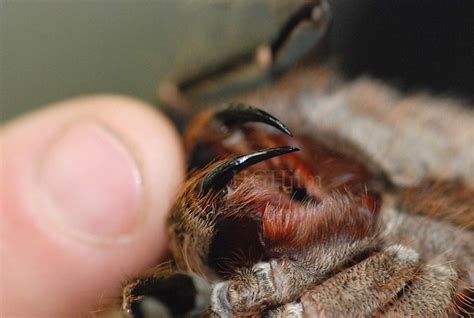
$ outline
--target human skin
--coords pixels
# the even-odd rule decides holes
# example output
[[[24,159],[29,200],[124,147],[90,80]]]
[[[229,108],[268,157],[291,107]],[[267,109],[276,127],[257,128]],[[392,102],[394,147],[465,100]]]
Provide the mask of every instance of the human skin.
[[[0,215],[1,255],[0,317],[53,317],[80,316],[91,312],[120,296],[121,286],[138,273],[158,263],[166,254],[165,219],[177,189],[184,176],[184,157],[179,137],[173,126],[164,116],[142,101],[122,96],[103,95],[76,98],[51,105],[7,123],[0,130]]]

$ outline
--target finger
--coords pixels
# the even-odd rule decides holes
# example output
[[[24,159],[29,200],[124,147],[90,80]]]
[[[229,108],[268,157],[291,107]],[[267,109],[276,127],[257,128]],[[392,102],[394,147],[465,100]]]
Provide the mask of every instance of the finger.
[[[7,124],[0,132],[1,156],[0,218],[1,222],[1,316],[70,316],[89,311],[119,295],[123,283],[139,272],[157,263],[166,251],[165,217],[184,172],[183,154],[178,136],[171,124],[161,115],[140,101],[124,97],[110,96],[96,96],[65,101]]]

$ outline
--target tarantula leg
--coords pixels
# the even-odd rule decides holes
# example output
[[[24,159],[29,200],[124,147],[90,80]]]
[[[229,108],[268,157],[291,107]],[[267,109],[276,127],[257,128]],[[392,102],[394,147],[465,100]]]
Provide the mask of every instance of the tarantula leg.
[[[456,283],[459,277],[455,270],[446,265],[425,265],[420,270],[415,277],[410,283],[409,287],[404,289],[399,298],[389,306],[381,311],[379,315],[384,315],[390,317],[406,317],[410,316],[423,317],[439,317],[446,316],[454,296]]]
[[[294,302],[266,311],[264,316],[273,318],[315,316],[320,317],[345,316],[408,317],[445,317],[448,311],[456,315],[472,314],[472,310],[467,305],[469,300],[464,300],[464,306],[454,306],[452,302],[455,292],[455,286],[459,277],[456,271],[447,265],[425,265],[419,270],[415,271],[416,257],[415,253],[402,247],[392,247],[386,250],[390,253],[409,254],[401,257],[408,260],[408,263],[396,259],[397,266],[386,267],[387,261],[391,262],[393,258],[383,254],[374,256],[346,271],[339,274],[307,292],[302,298],[301,302]],[[396,268],[396,273],[392,274],[393,268],[398,266],[403,269]],[[341,303],[339,295],[344,295]],[[402,268],[410,263],[409,268]],[[358,304],[362,304],[359,309]]]
[[[302,296],[305,290],[325,280],[335,271],[347,264],[348,260],[354,259],[373,249],[372,241],[367,239],[339,245],[337,252],[332,247],[321,245],[308,250],[308,254],[302,258],[291,259],[286,257],[258,263],[251,268],[246,267],[239,270],[227,281],[219,283],[214,286],[211,298],[211,309],[219,315],[224,317],[246,313],[260,313],[269,308],[293,302]],[[391,257],[386,256],[387,260],[383,265],[391,269],[395,272],[398,268],[393,268],[395,256]],[[315,259],[331,260],[327,263],[315,262]],[[308,265],[302,268],[301,264]]]
[[[213,117],[218,120],[223,124],[228,127],[242,124],[249,122],[258,122],[267,124],[276,128],[280,130],[286,134],[292,137],[292,134],[287,126],[275,117],[268,113],[260,109],[251,106],[246,104],[238,103],[231,103],[219,109],[214,113]]]
[[[416,270],[418,263],[418,255],[414,250],[399,245],[389,247],[383,252],[373,256],[336,275],[305,293],[301,300],[306,316],[317,317],[362,317],[371,316],[387,303],[394,299],[397,295],[416,274]]]
[[[270,72],[275,75],[279,74],[287,70],[310,53],[321,41],[326,34],[331,23],[331,12],[328,1],[322,0],[320,1],[308,1],[289,19],[274,42],[270,45],[271,59],[271,65]],[[265,51],[261,48],[260,56],[266,56]],[[261,59],[263,65],[268,64],[265,59]]]
[[[232,159],[224,162],[208,173],[204,178],[202,183],[203,189],[206,193],[211,190],[218,191],[224,188],[230,181],[236,173],[250,166],[273,157],[278,156],[297,151],[300,149],[292,147],[278,147],[276,148],[272,148],[266,149]]]
[[[124,314],[131,318],[161,317],[165,318],[191,316],[199,314],[208,306],[211,292],[211,287],[205,280],[194,274],[190,273],[182,273],[178,272],[166,277],[155,277],[153,276],[140,279],[129,285],[124,289],[122,306]]]
[[[296,301],[281,306],[274,309],[267,310],[262,317],[267,318],[287,318],[285,317],[294,318],[303,318],[304,316],[304,309],[301,303]]]

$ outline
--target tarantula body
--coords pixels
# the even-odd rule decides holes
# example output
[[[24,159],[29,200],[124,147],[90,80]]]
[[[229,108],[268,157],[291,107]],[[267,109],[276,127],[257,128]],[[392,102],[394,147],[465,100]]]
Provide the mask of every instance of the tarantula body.
[[[123,291],[122,310],[127,317],[189,317],[193,316],[234,317],[251,316],[262,317],[472,316],[474,311],[474,234],[474,112],[458,101],[421,93],[406,95],[375,80],[362,78],[347,82],[333,65],[294,67],[308,51],[321,44],[330,27],[331,15],[327,1],[307,1],[292,14],[275,41],[267,48],[272,58],[263,63],[252,61],[246,70],[258,77],[249,79],[229,72],[204,74],[204,81],[192,79],[160,91],[161,98],[181,109],[197,109],[196,102],[234,88],[238,92],[256,79],[266,82],[287,71],[282,78],[248,96],[240,96],[241,103],[206,110],[198,114],[189,126],[184,138],[188,158],[189,176],[175,202],[168,220],[172,266],[161,267],[128,284]],[[245,105],[258,105],[259,109]]]
[[[241,316],[295,317],[312,316],[334,317],[345,316],[425,316],[469,315],[473,312],[472,288],[474,279],[472,222],[474,211],[474,192],[469,184],[469,177],[442,180],[425,178],[411,182],[404,170],[393,173],[393,167],[381,165],[379,160],[364,149],[365,144],[333,134],[329,128],[316,125],[305,131],[305,125],[289,125],[299,130],[295,137],[280,120],[261,110],[240,103],[204,112],[195,119],[185,135],[185,142],[189,157],[190,176],[177,199],[169,218],[170,247],[176,267],[172,273],[153,273],[125,287],[123,307],[126,314],[136,317],[204,315],[220,317]],[[281,115],[288,111],[278,107],[278,103],[272,109]],[[264,94],[256,98],[265,100],[265,106],[272,100]],[[305,122],[288,116],[290,122]],[[387,152],[384,159],[390,161],[392,153]]]

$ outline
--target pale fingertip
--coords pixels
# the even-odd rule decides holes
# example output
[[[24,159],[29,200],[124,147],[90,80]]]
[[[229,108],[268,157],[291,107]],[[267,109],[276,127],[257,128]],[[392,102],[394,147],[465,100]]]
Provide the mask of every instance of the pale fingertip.
[[[92,311],[100,305],[113,300],[120,295],[122,283],[139,272],[156,264],[166,251],[165,219],[184,174],[184,157],[179,136],[169,121],[145,103],[131,98],[116,96],[94,96],[74,99],[62,102],[7,124],[1,132],[3,158],[1,168],[1,204],[2,231],[1,236],[2,306],[0,313],[7,316],[69,316]]]

